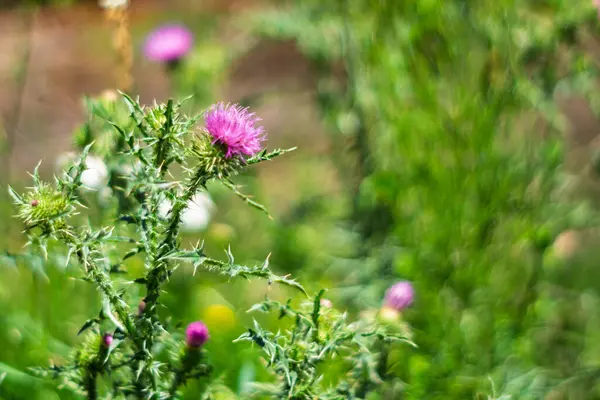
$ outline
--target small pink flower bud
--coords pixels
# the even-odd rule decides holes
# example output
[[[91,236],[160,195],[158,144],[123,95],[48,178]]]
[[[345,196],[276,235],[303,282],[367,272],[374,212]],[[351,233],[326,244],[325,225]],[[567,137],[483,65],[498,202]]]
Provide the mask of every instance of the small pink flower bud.
[[[207,327],[202,321],[197,321],[189,324],[186,330],[186,342],[189,347],[193,347],[195,348],[203,346],[209,338],[209,332]]]
[[[144,300],[141,300],[138,306],[138,316],[139,316],[143,315],[146,308],[146,304]]]
[[[34,199],[35,200],[32,200],[30,204],[31,204],[32,207],[37,207],[39,203],[39,201]]]
[[[402,281],[395,284],[386,291],[384,305],[387,307],[400,311],[412,304],[414,297],[414,289],[411,283],[406,281]]]
[[[102,339],[102,344],[106,347],[110,347],[113,341],[113,336],[110,334],[104,334],[103,338]]]

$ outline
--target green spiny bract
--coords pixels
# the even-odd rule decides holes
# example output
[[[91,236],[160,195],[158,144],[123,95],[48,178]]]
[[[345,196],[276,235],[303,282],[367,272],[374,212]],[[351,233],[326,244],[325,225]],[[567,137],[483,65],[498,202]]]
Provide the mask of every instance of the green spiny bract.
[[[199,168],[203,169],[207,175],[216,177],[219,179],[227,179],[236,175],[245,167],[245,161],[238,157],[226,158],[224,148],[218,144],[213,144],[209,135],[204,132],[200,132],[194,136],[192,151],[193,156],[197,158]]]
[[[42,225],[49,225],[54,222],[58,222],[70,212],[73,208],[65,194],[57,190],[47,183],[43,182],[26,193],[24,197],[24,201],[19,205],[18,216],[24,223],[27,228]]]

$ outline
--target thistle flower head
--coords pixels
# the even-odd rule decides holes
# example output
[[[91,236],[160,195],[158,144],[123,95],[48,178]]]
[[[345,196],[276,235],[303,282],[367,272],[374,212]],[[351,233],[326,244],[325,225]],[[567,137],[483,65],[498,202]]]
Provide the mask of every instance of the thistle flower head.
[[[224,146],[225,150],[225,157],[230,158],[236,156],[241,157],[254,155],[261,150],[261,144],[265,139],[264,132],[264,128],[255,124],[261,120],[247,109],[235,104],[229,104],[219,103],[212,106],[207,112],[205,116],[205,127],[212,140],[212,144],[218,144]]]
[[[196,321],[189,324],[186,330],[186,343],[189,347],[196,348],[203,346],[209,338],[209,332],[207,327],[204,323],[200,321]]]
[[[188,53],[192,47],[193,43],[193,34],[185,27],[181,25],[170,24],[159,27],[148,35],[144,47],[144,53],[147,58],[153,61],[168,62],[176,61],[180,59]]]
[[[411,283],[406,281],[402,281],[395,284],[388,289],[385,295],[385,306],[395,310],[400,311],[412,304],[414,297],[414,289]]]

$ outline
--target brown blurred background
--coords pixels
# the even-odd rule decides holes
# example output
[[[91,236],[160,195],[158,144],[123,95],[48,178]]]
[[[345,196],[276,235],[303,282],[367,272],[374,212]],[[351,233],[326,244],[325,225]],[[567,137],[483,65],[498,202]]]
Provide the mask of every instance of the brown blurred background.
[[[3,172],[3,180],[20,180],[41,158],[51,162],[56,154],[69,148],[73,131],[84,119],[82,95],[96,95],[115,86],[114,72],[116,59],[111,43],[111,29],[96,1],[89,1],[63,7],[13,7],[15,2],[1,0],[4,7],[0,7],[0,113],[3,128],[0,132],[8,138],[10,170]],[[143,102],[160,101],[170,96],[170,84],[162,67],[143,58],[141,48],[145,34],[161,23],[175,21],[183,14],[191,21],[195,18],[216,18],[218,41],[227,46],[240,46],[248,50],[233,62],[219,91],[224,101],[232,101],[261,92],[275,91],[277,96],[265,98],[259,110],[270,132],[282,131],[285,124],[287,134],[316,135],[323,137],[318,114],[312,100],[315,78],[309,62],[303,58],[292,42],[254,42],[239,29],[235,20],[246,12],[265,5],[264,0],[132,0],[129,11],[134,50],[133,72],[136,91]],[[327,143],[301,140],[309,147],[323,147]]]

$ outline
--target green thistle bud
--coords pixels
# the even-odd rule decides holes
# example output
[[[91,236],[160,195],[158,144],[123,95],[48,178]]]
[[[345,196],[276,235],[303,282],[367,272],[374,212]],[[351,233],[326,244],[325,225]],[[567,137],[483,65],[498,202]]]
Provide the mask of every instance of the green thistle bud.
[[[192,151],[199,161],[197,167],[203,170],[205,175],[221,179],[237,175],[243,168],[245,164],[243,159],[239,157],[234,157],[226,158],[226,147],[219,143],[213,143],[211,137],[205,133],[200,133],[195,136],[193,142]]]
[[[98,363],[98,356],[104,352],[105,352],[104,340],[102,336],[92,332],[87,335],[78,351],[75,354],[75,358],[77,361],[78,365],[85,369],[94,368]]]
[[[153,129],[158,130],[162,129],[167,121],[167,117],[165,115],[166,109],[166,105],[162,104],[147,110],[147,116],[146,121],[150,124]]]
[[[28,226],[34,226],[43,223],[47,223],[63,216],[69,212],[71,208],[68,200],[64,194],[47,184],[43,183],[26,194],[23,202],[19,204],[18,216]]]

